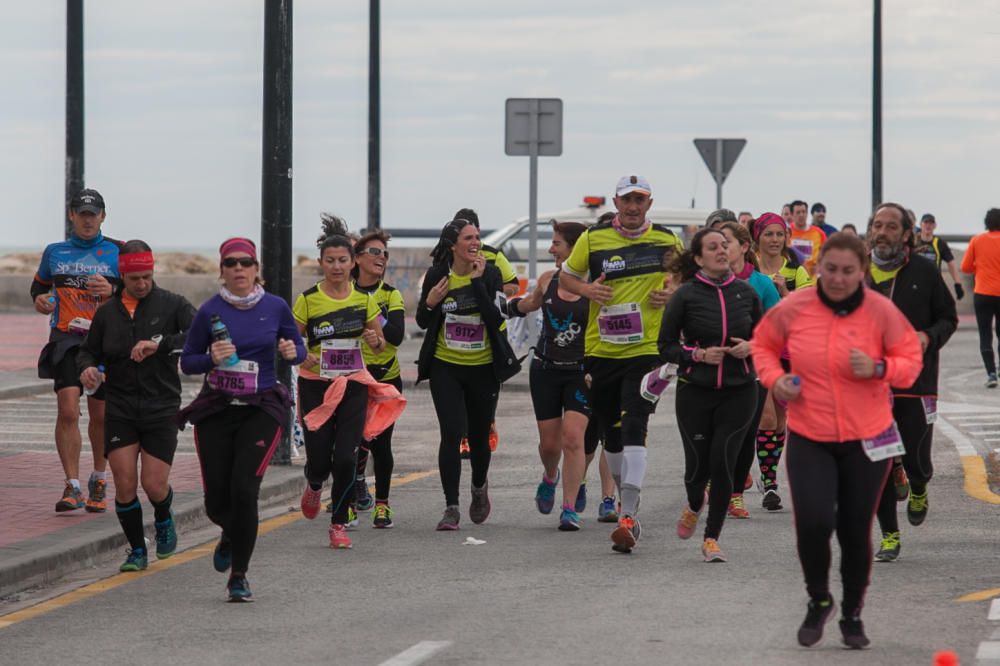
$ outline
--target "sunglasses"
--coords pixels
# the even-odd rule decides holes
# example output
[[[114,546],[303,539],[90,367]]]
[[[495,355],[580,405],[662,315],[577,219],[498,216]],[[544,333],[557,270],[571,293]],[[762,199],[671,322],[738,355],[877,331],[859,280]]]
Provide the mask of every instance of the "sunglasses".
[[[363,252],[375,257],[383,256],[387,259],[389,258],[389,254],[388,250],[384,250],[380,248],[374,247],[368,247],[363,250]]]
[[[222,260],[222,266],[229,268],[233,268],[238,264],[244,268],[248,268],[256,265],[257,261],[254,259],[249,257],[239,258],[229,257]]]

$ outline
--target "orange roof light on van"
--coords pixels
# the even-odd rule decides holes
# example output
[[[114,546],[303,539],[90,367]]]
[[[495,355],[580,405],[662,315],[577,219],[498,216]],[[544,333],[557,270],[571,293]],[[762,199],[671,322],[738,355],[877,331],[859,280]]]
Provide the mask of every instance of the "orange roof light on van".
[[[583,199],[583,205],[588,208],[598,208],[604,206],[606,202],[606,198],[603,196],[585,196]]]

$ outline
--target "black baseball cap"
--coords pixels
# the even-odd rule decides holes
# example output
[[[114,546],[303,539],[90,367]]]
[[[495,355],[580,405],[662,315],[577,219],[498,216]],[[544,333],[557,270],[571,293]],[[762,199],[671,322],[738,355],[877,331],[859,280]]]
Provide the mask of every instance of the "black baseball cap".
[[[932,222],[936,224],[936,220],[934,215],[930,213],[925,213],[921,218],[921,223],[928,221]]]
[[[811,208],[811,214],[815,214],[817,212],[821,212],[825,213],[827,212],[824,204],[818,202],[813,204]]]
[[[105,211],[105,203],[101,194],[97,191],[93,189],[82,189],[73,197],[70,203],[70,210],[78,212],[87,212],[95,214],[99,214]]]

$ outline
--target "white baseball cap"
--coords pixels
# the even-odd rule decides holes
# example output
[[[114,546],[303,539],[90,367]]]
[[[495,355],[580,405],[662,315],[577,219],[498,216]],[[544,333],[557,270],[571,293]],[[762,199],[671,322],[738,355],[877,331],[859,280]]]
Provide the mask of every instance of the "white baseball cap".
[[[632,192],[639,192],[651,197],[651,187],[647,179],[641,176],[631,175],[620,178],[616,187],[616,196],[622,196]]]

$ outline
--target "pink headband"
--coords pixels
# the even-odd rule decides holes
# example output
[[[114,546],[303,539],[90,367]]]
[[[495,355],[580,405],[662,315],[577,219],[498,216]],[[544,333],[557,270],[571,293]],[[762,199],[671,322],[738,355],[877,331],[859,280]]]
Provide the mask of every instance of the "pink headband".
[[[245,238],[235,237],[226,240],[220,246],[220,258],[223,258],[235,252],[244,252],[250,255],[253,259],[257,260],[257,252],[256,247],[252,240]]]
[[[136,253],[119,254],[118,262],[119,274],[123,274],[135,272],[152,271],[154,268],[154,258],[152,252],[134,252]]]
[[[757,241],[765,228],[771,225],[780,225],[787,234],[789,230],[788,225],[782,217],[774,213],[766,212],[761,215],[754,221],[752,229],[752,235],[755,242]]]

